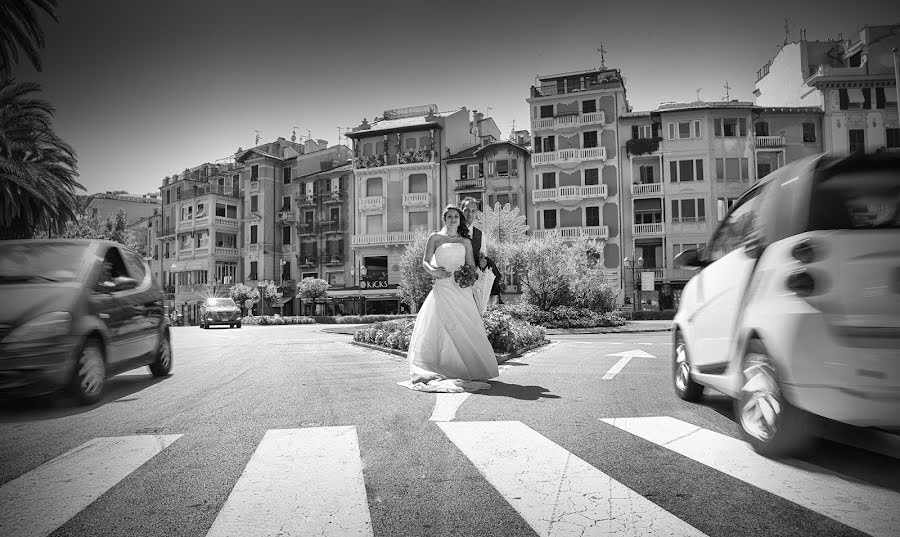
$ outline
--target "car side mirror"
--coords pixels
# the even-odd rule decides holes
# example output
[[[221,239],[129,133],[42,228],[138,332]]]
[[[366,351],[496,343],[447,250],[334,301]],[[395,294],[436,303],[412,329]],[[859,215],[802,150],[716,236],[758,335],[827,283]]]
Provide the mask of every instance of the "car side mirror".
[[[687,249],[678,254],[674,259],[674,264],[675,268],[682,268],[692,270],[703,268],[707,264],[702,255],[701,250],[697,249]]]

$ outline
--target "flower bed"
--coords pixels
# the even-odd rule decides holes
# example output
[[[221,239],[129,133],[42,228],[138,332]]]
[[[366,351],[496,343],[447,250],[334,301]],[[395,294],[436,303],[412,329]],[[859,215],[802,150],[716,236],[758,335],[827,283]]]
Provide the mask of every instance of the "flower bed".
[[[543,327],[531,325],[524,321],[517,319],[502,311],[493,308],[487,310],[483,316],[484,325],[490,342],[496,353],[514,353],[541,343],[545,340],[545,331]],[[414,326],[415,319],[403,319],[376,323],[359,329],[354,336],[354,341],[372,344],[403,351],[408,351],[410,339]]]
[[[366,315],[360,316],[356,315],[338,316],[293,316],[268,315],[264,316],[247,316],[242,319],[243,325],[277,325],[322,324],[366,324],[396,319],[406,319],[410,317],[406,315]]]
[[[518,320],[534,325],[538,325],[547,328],[589,328],[622,326],[626,324],[626,320],[621,316],[615,313],[609,313],[601,314],[589,309],[560,306],[550,311],[542,311],[535,306],[526,303],[498,305],[497,309]]]

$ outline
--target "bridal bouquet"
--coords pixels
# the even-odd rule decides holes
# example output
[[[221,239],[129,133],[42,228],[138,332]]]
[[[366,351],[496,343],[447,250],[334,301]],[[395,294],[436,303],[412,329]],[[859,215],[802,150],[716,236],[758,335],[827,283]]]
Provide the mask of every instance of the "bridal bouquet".
[[[472,265],[464,264],[453,273],[454,279],[459,286],[463,288],[472,286],[478,278],[477,269]]]

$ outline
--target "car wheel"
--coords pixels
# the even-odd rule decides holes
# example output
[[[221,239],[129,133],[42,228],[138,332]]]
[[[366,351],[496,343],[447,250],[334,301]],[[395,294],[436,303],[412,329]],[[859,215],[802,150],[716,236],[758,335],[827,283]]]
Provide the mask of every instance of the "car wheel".
[[[740,422],[745,439],[751,444],[758,453],[769,457],[784,456],[800,453],[808,448],[813,438],[810,421],[804,412],[790,404],[784,397],[779,380],[777,364],[768,354],[761,341],[754,339],[749,342],[741,366],[741,390],[735,402],[735,410]]]
[[[704,390],[704,386],[695,382],[692,378],[690,367],[688,351],[681,332],[679,331],[676,335],[675,344],[673,350],[673,382],[676,394],[683,400],[692,402],[700,399]]]
[[[236,326],[237,328],[241,328],[242,324],[240,322],[236,324]]]
[[[95,339],[88,339],[79,352],[70,386],[70,392],[81,404],[88,405],[97,403],[100,399],[104,389],[106,377],[106,368],[103,351],[100,343]]]
[[[173,358],[169,338],[167,335],[162,337],[159,346],[155,359],[148,367],[153,375],[158,377],[170,374],[172,368]]]
[[[234,328],[235,326],[236,325],[232,323],[228,326],[230,326],[230,328]]]

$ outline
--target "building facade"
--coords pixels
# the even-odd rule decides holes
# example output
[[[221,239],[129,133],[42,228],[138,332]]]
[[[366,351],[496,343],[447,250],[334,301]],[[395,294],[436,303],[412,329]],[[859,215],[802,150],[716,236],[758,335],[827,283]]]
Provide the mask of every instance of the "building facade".
[[[551,230],[556,230],[565,238],[583,236],[604,241],[604,267],[608,281],[620,285],[621,249],[620,216],[620,178],[618,117],[628,109],[624,82],[618,69],[595,69],[539,77],[537,86],[532,86],[529,99],[532,134],[532,164],[534,181],[531,196],[532,213],[528,217],[534,234],[538,238]]]
[[[531,154],[527,149],[507,141],[492,142],[469,148],[446,158],[447,198],[458,204],[467,196],[478,200],[480,208],[510,205],[519,209],[527,217],[531,200],[532,179]]]
[[[160,208],[161,202],[158,193],[152,193],[139,196],[129,194],[124,191],[111,191],[103,193],[99,193],[89,196],[85,203],[84,213],[87,217],[104,219],[109,218],[114,219],[120,208],[126,212],[128,224],[135,224],[154,215],[154,212]]]
[[[621,153],[623,157],[623,251],[628,260],[623,276],[624,301],[645,309],[669,309],[677,306],[681,290],[694,272],[674,267],[674,257],[684,250],[706,244],[718,224],[739,196],[763,176],[791,161],[822,152],[822,111],[816,107],[759,107],[747,102],[663,103],[655,111],[625,113],[620,118]]]
[[[400,309],[398,289],[400,278],[399,262],[406,245],[410,242],[416,229],[440,230],[442,208],[456,198],[449,196],[446,177],[446,157],[479,144],[467,108],[441,113],[434,104],[401,109],[389,110],[370,124],[366,119],[346,136],[353,141],[353,156],[351,190],[354,208],[351,214],[353,279],[367,313],[393,312]]]
[[[809,41],[805,39],[784,45],[777,54],[758,71],[754,91],[756,105],[768,107],[816,106],[824,111],[822,138],[824,150],[835,155],[846,155],[856,151],[870,153],[883,149],[900,149],[900,123],[898,119],[898,90],[892,48],[900,48],[900,24],[886,26],[866,26],[844,38],[822,41]]]

